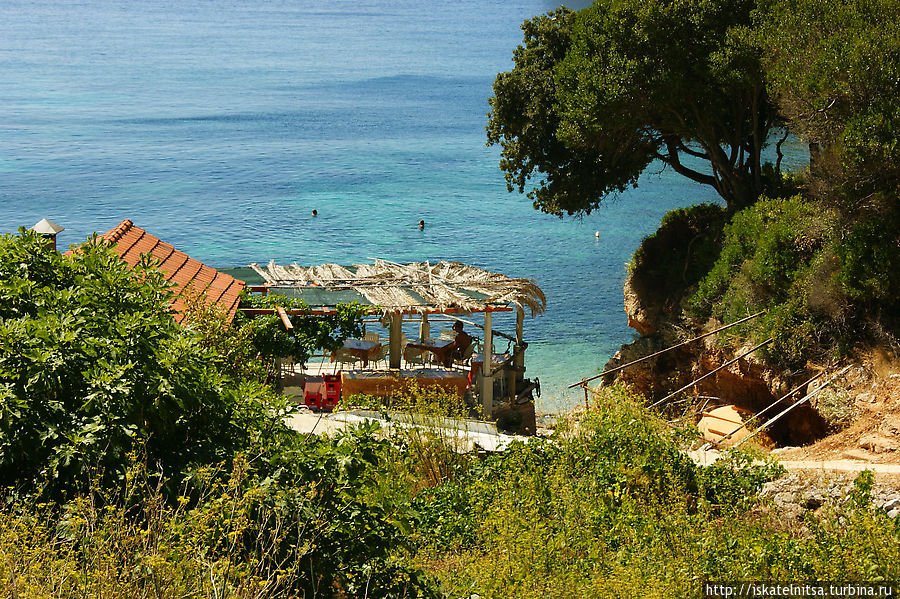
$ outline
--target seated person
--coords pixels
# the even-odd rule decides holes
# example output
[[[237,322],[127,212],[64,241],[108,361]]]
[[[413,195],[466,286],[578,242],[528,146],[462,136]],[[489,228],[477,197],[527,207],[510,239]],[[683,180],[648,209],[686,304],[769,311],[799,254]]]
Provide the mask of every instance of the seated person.
[[[474,338],[466,333],[462,322],[456,321],[453,326],[453,329],[456,333],[453,343],[449,345],[444,362],[444,366],[450,366],[454,360],[462,359],[464,352],[469,346],[473,342]]]

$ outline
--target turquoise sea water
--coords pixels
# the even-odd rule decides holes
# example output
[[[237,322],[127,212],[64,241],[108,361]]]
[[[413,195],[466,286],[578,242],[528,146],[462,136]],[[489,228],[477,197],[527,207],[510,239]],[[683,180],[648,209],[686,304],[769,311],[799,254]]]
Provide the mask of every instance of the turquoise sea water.
[[[256,0],[229,1],[115,0],[4,0],[0,5],[0,233],[47,218],[67,227],[58,240],[61,247],[83,240],[92,231],[106,231],[125,218],[212,266],[239,266],[250,262],[353,263],[375,256],[397,261],[453,259],[515,276],[535,278],[549,299],[546,315],[526,321],[528,375],[542,378],[544,393],[539,410],[563,409],[580,399],[564,390],[565,384],[598,371],[619,345],[632,339],[622,307],[623,267],[643,236],[653,232],[666,210],[716,198],[712,192],[666,171],[647,173],[639,186],[584,219],[560,219],[535,212],[526,198],[507,192],[498,165],[498,149],[485,147],[484,127],[493,77],[509,68],[523,20],[556,7],[555,2],[493,0],[444,2]],[[428,222],[424,232],[414,227],[420,218]]]

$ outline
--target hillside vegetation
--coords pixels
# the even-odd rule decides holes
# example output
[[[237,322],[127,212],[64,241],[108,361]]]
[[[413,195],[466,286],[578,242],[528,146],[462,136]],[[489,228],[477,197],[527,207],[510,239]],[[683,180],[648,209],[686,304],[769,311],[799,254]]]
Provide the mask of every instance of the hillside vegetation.
[[[900,350],[900,201],[900,32],[900,3],[896,0],[740,0],[671,2],[667,0],[600,0],[579,12],[562,8],[524,23],[524,42],[513,54],[514,68],[495,79],[487,142],[501,146],[501,163],[509,188],[527,194],[537,208],[556,215],[589,213],[618,192],[637,185],[641,174],[659,165],[716,191],[725,206],[720,219],[711,206],[697,206],[668,215],[635,255],[630,281],[648,318],[687,316],[698,329],[710,316],[723,323],[766,309],[766,316],[730,334],[735,342],[758,342],[774,336],[763,357],[776,369],[795,373],[809,361],[826,364],[866,345]],[[791,135],[809,144],[809,168],[797,173],[782,172],[782,144]],[[652,322],[637,322],[642,334],[656,329]]]
[[[871,505],[872,474],[860,475],[847,502],[788,519],[755,493],[781,469],[774,463],[736,452],[710,467],[698,467],[681,452],[693,439],[689,430],[674,431],[627,391],[612,387],[594,395],[591,408],[565,421],[550,439],[532,439],[494,455],[460,454],[438,430],[395,428],[391,434],[369,424],[333,437],[299,436],[283,424],[292,407],[272,388],[276,357],[293,354],[298,360],[361,333],[359,308],[346,305],[328,318],[294,315],[292,334],[273,316],[232,322],[197,301],[183,328],[170,317],[168,287],[149,259],[131,270],[96,238],[67,258],[49,250],[40,238],[23,230],[0,241],[0,591],[11,597],[596,597],[698,597],[704,580],[900,580],[900,522]],[[777,369],[803,369],[808,360],[832,360],[865,343],[896,349],[900,326],[900,203],[900,33],[898,0],[685,0],[599,0],[583,11],[558,10],[525,23],[525,44],[514,53],[515,68],[495,82],[488,137],[500,146],[509,186],[530,193],[537,207],[554,214],[588,213],[609,195],[629,188],[652,162],[717,190],[724,206],[695,206],[670,215],[635,255],[633,272],[691,322],[724,321],[764,308],[766,316],[732,333],[734,342],[775,337],[766,357]],[[763,150],[793,133],[811,144],[810,169],[789,175],[762,160]],[[414,391],[397,405],[439,416],[453,409],[446,400]]]

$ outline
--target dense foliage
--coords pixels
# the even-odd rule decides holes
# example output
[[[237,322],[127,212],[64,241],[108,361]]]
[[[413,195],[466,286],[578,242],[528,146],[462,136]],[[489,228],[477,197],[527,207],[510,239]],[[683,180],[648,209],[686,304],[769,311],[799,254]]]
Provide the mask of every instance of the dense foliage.
[[[897,194],[900,181],[900,34],[897,24],[900,17],[900,3],[895,0],[845,0],[834,2],[823,0],[783,0],[775,4],[761,29],[763,42],[767,49],[766,70],[769,89],[779,98],[779,106],[793,130],[816,147],[810,175],[813,194],[830,202],[852,219],[863,215],[897,219]]]
[[[727,217],[725,210],[718,205],[700,204],[671,211],[664,216],[658,230],[644,239],[635,253],[629,266],[630,277],[629,284],[640,297],[645,309],[655,305],[661,313],[671,314],[679,309],[684,295],[694,288],[710,269],[718,257],[722,243],[721,236]]]
[[[524,23],[525,43],[514,51],[514,70],[497,75],[488,127],[488,142],[502,146],[501,166],[510,187],[529,194],[538,208],[557,215],[590,212],[608,195],[628,188],[654,160],[695,181],[714,186],[726,203],[727,235],[720,236],[723,219],[695,217],[710,211],[674,212],[634,255],[631,283],[648,317],[676,316],[680,297],[693,295],[688,315],[730,321],[765,308],[766,317],[733,333],[758,340],[776,339],[765,351],[772,365],[796,370],[810,359],[828,361],[862,342],[900,349],[900,237],[900,21],[900,2],[893,0],[652,1],[600,0],[577,12],[561,9]],[[810,144],[810,168],[787,176],[780,172],[781,142],[792,133]],[[761,151],[774,142],[777,163],[763,163]]]
[[[383,442],[368,430],[333,439],[305,438],[291,431],[284,422],[287,400],[265,384],[266,353],[253,345],[254,334],[269,324],[233,323],[199,300],[182,328],[171,316],[169,287],[149,259],[129,268],[104,242],[94,239],[66,257],[48,249],[43,239],[24,230],[0,239],[0,482],[4,487],[0,527],[5,590],[14,596],[140,594],[135,588],[171,595],[348,597],[419,596],[428,589],[403,562],[409,515],[397,509],[392,498],[372,491],[385,474]],[[284,347],[303,348],[318,342],[340,343],[340,335],[359,326],[356,308],[341,309],[334,322],[304,323],[305,315],[296,316],[297,331],[320,331],[320,337],[284,341]]]
[[[760,310],[766,310],[764,316],[728,333],[749,336],[757,343],[772,337],[773,345],[764,350],[777,363],[787,367],[800,367],[810,358],[829,358],[820,354],[828,341],[841,334],[839,328],[848,317],[846,297],[835,279],[834,240],[835,215],[800,197],[778,200],[762,199],[754,206],[738,213],[725,228],[721,253],[689,302],[694,316],[715,316],[720,322],[732,322]]]
[[[241,306],[273,309],[276,305],[286,310],[302,312],[288,316],[293,329],[287,330],[278,314],[259,315],[249,318],[239,314],[234,324],[246,339],[247,344],[268,367],[270,373],[275,369],[275,359],[289,357],[297,364],[304,364],[317,351],[331,352],[341,347],[344,339],[361,337],[363,332],[362,323],[363,308],[357,303],[337,305],[331,313],[312,317],[308,314],[309,306],[301,300],[282,296],[244,296]]]
[[[882,511],[873,511],[861,491],[861,500],[839,513],[823,511],[794,524],[756,499],[755,492],[767,480],[779,473],[781,467],[736,453],[707,468],[696,467],[679,449],[682,441],[663,423],[648,415],[631,397],[614,389],[594,397],[595,408],[559,431],[552,441],[517,444],[470,467],[460,476],[419,494],[414,502],[422,516],[420,562],[440,579],[446,596],[571,597],[699,597],[703,580],[826,580],[838,573],[846,580],[891,580],[900,573],[897,564],[900,527]]]
[[[19,499],[0,508],[0,590],[21,596],[93,596],[304,597],[510,596],[515,597],[697,597],[702,580],[825,580],[840,571],[843,580],[895,580],[900,574],[900,526],[867,500],[872,477],[862,478],[846,506],[809,513],[803,522],[788,520],[754,495],[763,483],[780,473],[780,467],[737,452],[710,467],[697,467],[680,449],[691,437],[666,426],[621,389],[608,389],[593,398],[593,409],[562,425],[552,439],[513,444],[505,451],[487,456],[456,453],[441,429],[444,419],[436,411],[432,429],[421,417],[385,432],[370,426],[329,438],[280,435],[227,463],[197,469],[182,484],[175,502],[162,497],[139,459],[128,464],[122,496],[96,488],[62,506]],[[403,404],[413,406],[422,400],[415,391]],[[426,575],[409,568],[411,558]]]
[[[31,491],[46,485],[49,492],[85,488],[94,476],[110,482],[121,478],[126,454],[141,446],[152,468],[167,476],[176,475],[190,464],[218,461],[248,442],[247,431],[266,411],[255,396],[258,392],[230,383],[227,375],[216,366],[212,352],[202,346],[200,337],[181,330],[169,314],[169,297],[162,277],[147,260],[131,269],[101,242],[83,244],[78,252],[66,257],[47,250],[44,241],[35,234],[25,232],[0,239],[0,485]]]
[[[328,439],[306,438],[293,434],[276,436],[275,445],[236,455],[231,462],[196,468],[180,486],[179,495],[174,502],[162,494],[142,462],[130,462],[122,490],[113,491],[97,485],[65,504],[41,503],[27,497],[0,505],[0,588],[4,595],[26,597],[62,596],[131,598],[144,595],[162,597],[324,597],[359,598],[432,596],[427,582],[404,564],[412,514],[396,507],[393,497],[378,494],[379,481],[392,473],[384,459],[389,443],[375,438],[369,428]]]

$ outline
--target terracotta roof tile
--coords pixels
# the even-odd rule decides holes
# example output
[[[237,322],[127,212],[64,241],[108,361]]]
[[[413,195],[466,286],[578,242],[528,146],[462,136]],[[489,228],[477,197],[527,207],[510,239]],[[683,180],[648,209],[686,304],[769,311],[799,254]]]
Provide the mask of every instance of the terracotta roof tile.
[[[133,265],[137,264],[143,254],[152,253],[159,243],[159,239],[144,232],[138,240],[126,251],[120,253],[120,255],[128,264]],[[127,238],[128,234],[123,237],[123,241]]]
[[[156,245],[152,251],[152,256],[160,262],[160,265],[171,256],[174,251],[174,247],[166,243],[161,242]]]
[[[118,253],[123,256],[134,246],[139,243],[144,235],[144,231],[138,228],[134,228],[119,232],[115,235],[110,236],[106,234],[101,237],[116,245]],[[113,238],[117,241],[112,241]]]
[[[171,306],[175,320],[180,323],[183,319],[186,308],[185,295],[199,292],[204,293],[206,304],[216,304],[227,313],[229,322],[234,318],[238,307],[240,294],[246,286],[245,282],[211,268],[179,251],[169,244],[161,241],[141,228],[134,226],[130,219],[125,219],[117,227],[100,236],[114,245],[113,249],[130,266],[137,264],[141,255],[149,252],[156,259],[160,261],[158,267],[167,280],[175,284],[171,289],[173,296]]]
[[[160,264],[159,268],[165,272],[172,273],[173,277],[174,278],[179,270],[189,259],[187,255],[175,249],[169,257]]]

